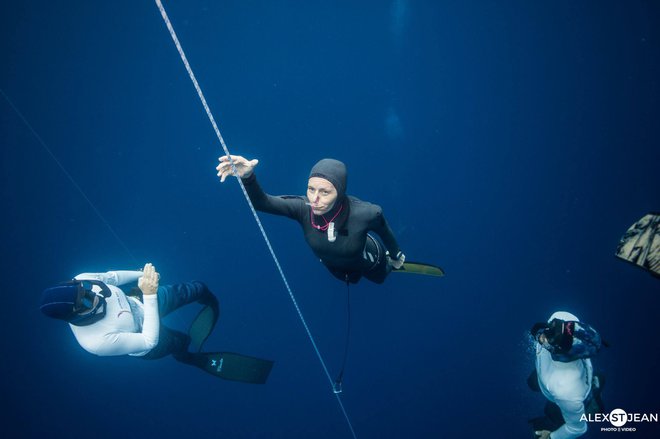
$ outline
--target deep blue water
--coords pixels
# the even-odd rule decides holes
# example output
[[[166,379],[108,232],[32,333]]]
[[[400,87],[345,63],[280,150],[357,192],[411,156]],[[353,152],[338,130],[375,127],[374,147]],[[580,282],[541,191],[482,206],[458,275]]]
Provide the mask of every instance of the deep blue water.
[[[545,400],[525,386],[534,361],[525,333],[530,326],[558,309],[570,311],[597,327],[610,344],[593,362],[607,377],[604,404],[631,412],[658,413],[660,280],[613,257],[619,238],[642,214],[660,210],[660,5],[653,1],[485,1],[451,2],[397,1],[193,1],[164,3],[231,152],[260,160],[257,172],[264,188],[273,194],[302,194],[310,167],[323,156],[343,160],[349,168],[348,193],[381,205],[408,259],[439,263],[448,273],[443,279],[393,275],[381,287],[364,281],[351,289],[352,335],[342,399],[358,438],[529,438],[527,419],[540,414]],[[2,145],[3,351],[3,437],[175,438],[180,437],[308,438],[351,438],[344,418],[235,179],[220,185],[214,171],[221,149],[157,9],[153,2],[71,2],[21,1],[0,5],[0,141]],[[38,310],[41,289],[82,272],[138,268],[153,261],[166,284],[201,278],[219,297],[223,315],[206,348],[271,358],[276,362],[267,385],[257,386],[219,380],[168,358],[160,361],[95,357],[80,349],[66,324],[44,318]],[[325,271],[306,246],[297,224],[281,217],[260,216],[332,377],[340,369],[346,321],[345,286]],[[658,424],[638,424],[636,433],[600,433],[594,425],[586,437],[658,437]],[[194,308],[166,319],[172,326],[186,328]]]

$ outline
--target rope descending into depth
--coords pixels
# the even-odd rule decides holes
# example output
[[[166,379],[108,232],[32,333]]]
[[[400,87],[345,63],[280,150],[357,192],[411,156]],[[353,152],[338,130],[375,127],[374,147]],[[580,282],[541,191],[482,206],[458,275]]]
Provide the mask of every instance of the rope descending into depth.
[[[291,289],[277,257],[272,247],[268,237],[255,209],[240,178],[236,178],[269,250],[290,297],[312,345],[323,368],[331,387],[334,387],[334,383],[314,339]],[[160,12],[193,84],[225,154],[229,159],[234,174],[237,174],[237,170],[215,120],[203,94],[171,23],[163,6],[161,0],[155,0]],[[347,413],[340,398],[339,394],[335,393],[339,405],[354,438],[357,437]]]

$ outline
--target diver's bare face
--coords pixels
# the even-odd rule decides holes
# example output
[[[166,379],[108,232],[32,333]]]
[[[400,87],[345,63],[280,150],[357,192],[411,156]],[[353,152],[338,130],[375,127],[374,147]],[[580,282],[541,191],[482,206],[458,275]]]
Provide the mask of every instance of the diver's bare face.
[[[312,211],[316,215],[322,215],[330,211],[333,207],[337,199],[338,195],[337,191],[333,185],[329,181],[319,177],[311,177],[308,181],[307,195]]]

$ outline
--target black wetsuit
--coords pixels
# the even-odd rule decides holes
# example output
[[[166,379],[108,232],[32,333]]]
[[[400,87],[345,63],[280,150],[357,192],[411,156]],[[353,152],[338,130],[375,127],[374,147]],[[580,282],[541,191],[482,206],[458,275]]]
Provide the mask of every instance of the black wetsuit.
[[[253,174],[242,181],[256,210],[277,215],[285,216],[295,220],[301,225],[306,241],[314,253],[337,278],[355,283],[363,276],[376,283],[382,283],[390,272],[390,267],[385,256],[385,248],[394,258],[400,250],[395,238],[383,215],[380,206],[363,201],[351,196],[345,196],[342,201],[337,203],[331,211],[322,216],[313,215],[306,196],[273,196],[265,193],[257,182],[256,176]],[[337,234],[335,242],[329,242],[327,232],[319,230],[312,225],[312,216],[316,225],[323,225],[333,217],[341,209],[334,221]],[[367,232],[374,232],[377,237]]]

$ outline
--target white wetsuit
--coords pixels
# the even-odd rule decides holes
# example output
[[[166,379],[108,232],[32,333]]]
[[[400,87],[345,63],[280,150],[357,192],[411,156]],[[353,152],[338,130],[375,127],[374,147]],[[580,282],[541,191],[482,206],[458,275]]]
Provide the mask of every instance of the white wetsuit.
[[[584,402],[590,393],[593,374],[593,367],[590,359],[583,359],[570,362],[559,362],[552,359],[551,353],[536,342],[536,368],[540,389],[546,398],[560,407],[565,424],[551,433],[551,439],[572,439],[583,435],[587,430],[587,422],[579,420],[585,412]],[[550,320],[556,317],[566,320],[578,321],[577,317],[570,315],[563,315],[555,312]]]
[[[112,356],[125,355],[144,356],[158,344],[160,326],[157,295],[143,295],[144,304],[138,300],[127,296],[118,286],[137,281],[144,274],[140,271],[110,271],[106,273],[83,273],[74,277],[78,280],[99,280],[106,284],[112,293],[110,297],[106,297],[106,314],[102,319],[87,326],[80,326],[70,325],[74,335],[81,346],[88,352],[101,356]],[[98,286],[93,286],[93,292],[101,292]]]

